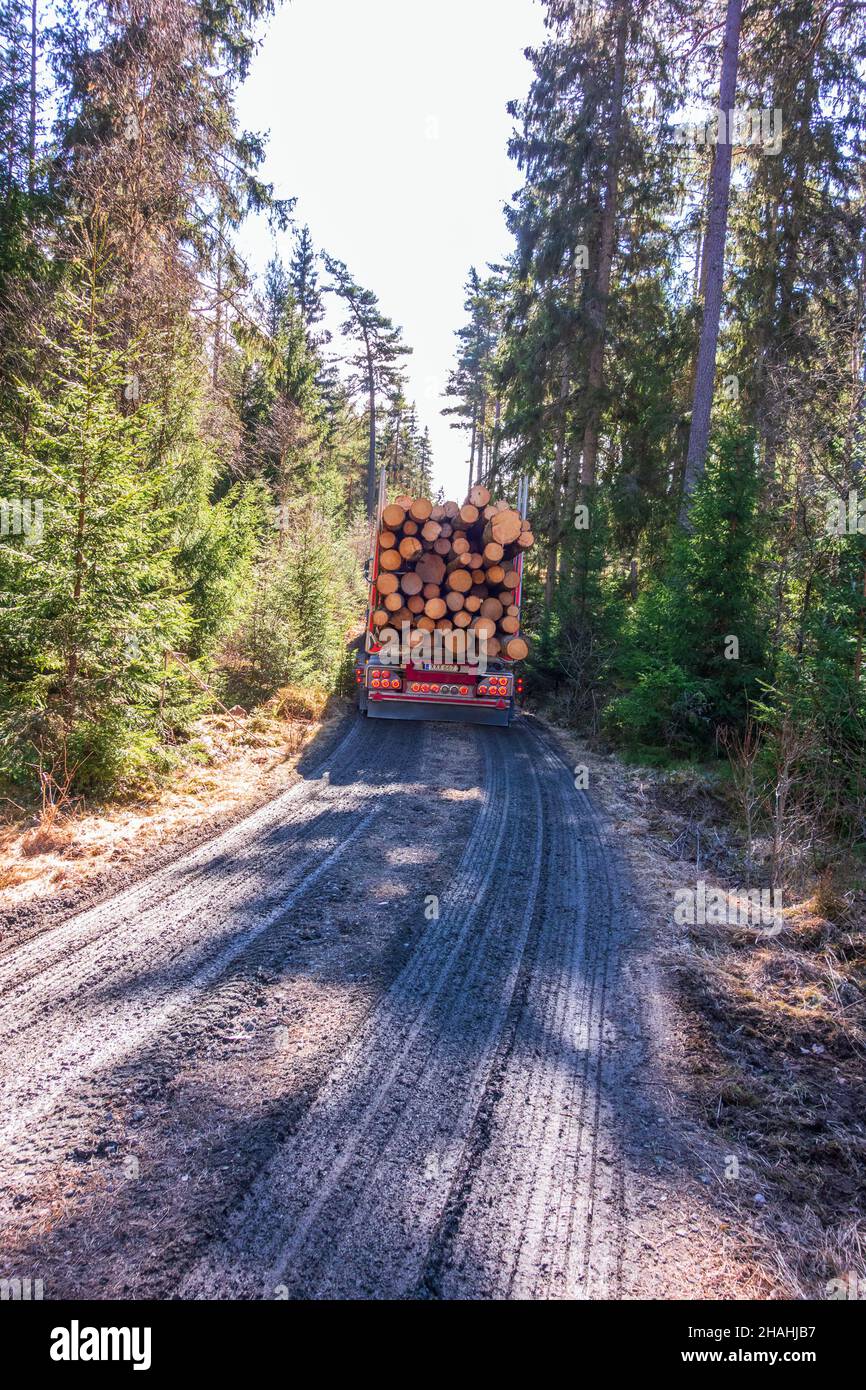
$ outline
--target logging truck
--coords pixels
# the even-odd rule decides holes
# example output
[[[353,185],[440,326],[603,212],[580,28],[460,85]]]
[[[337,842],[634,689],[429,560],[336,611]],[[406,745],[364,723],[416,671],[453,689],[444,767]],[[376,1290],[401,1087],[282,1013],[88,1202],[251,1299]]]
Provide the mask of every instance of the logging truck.
[[[376,513],[371,523],[369,555],[365,568],[369,597],[364,636],[355,667],[360,710],[371,718],[449,721],[508,726],[515,717],[524,682],[515,665],[527,655],[529,645],[519,633],[524,554],[534,541],[526,516],[529,483],[521,481],[516,510],[501,502],[492,503],[486,486],[472,486],[466,502],[435,505],[427,498],[400,497],[387,504],[385,469],[380,474]]]

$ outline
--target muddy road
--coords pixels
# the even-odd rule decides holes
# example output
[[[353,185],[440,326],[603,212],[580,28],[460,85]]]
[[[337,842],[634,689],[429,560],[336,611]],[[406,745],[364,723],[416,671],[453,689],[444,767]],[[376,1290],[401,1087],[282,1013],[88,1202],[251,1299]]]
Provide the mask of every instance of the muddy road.
[[[44,1279],[45,1297],[319,1298],[611,1298],[702,1291],[695,1244],[702,1217],[689,1200],[658,1192],[659,1172],[678,1170],[681,1144],[658,1105],[651,1058],[652,1004],[642,966],[642,925],[616,838],[541,726],[523,718],[510,730],[369,721],[352,715],[325,749],[311,746],[296,786],[223,834],[97,906],[0,955],[0,1186],[2,1274]],[[675,1273],[687,1248],[699,1282],[683,1288]]]

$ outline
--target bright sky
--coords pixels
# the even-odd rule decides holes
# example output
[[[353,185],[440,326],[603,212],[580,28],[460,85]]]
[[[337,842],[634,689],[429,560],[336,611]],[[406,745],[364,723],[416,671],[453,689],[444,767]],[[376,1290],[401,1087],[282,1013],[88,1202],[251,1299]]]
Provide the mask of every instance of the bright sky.
[[[531,72],[522,50],[542,40],[542,7],[530,0],[290,0],[274,18],[238,104],[243,126],[271,133],[265,175],[280,196],[297,196],[295,218],[309,224],[316,245],[345,261],[358,281],[378,294],[382,310],[398,324],[415,353],[407,360],[410,394],[416,400],[421,424],[430,426],[437,480],[450,496],[465,495],[468,443],[463,432],[451,430],[440,399],[454,355],[454,331],[463,323],[463,286],[470,266],[497,260],[510,248],[501,209],[521,180],[505,150],[511,126],[505,102],[526,95]],[[243,245],[254,266],[261,269],[272,251],[267,226],[249,224]],[[289,260],[289,243],[280,252]]]

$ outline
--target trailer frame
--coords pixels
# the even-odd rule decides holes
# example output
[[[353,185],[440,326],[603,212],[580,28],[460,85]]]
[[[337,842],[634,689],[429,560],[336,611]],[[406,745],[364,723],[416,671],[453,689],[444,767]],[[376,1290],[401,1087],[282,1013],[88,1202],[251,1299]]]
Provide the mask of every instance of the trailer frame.
[[[515,670],[515,663],[493,657],[480,671],[477,663],[455,664],[424,662],[395,665],[382,660],[373,625],[378,569],[378,539],[386,494],[386,469],[380,469],[376,511],[371,519],[369,555],[363,570],[369,587],[366,627],[355,669],[360,711],[370,718],[443,721],[507,727],[517,715],[523,690],[523,678]],[[518,486],[518,509],[523,516],[528,508],[528,478],[522,478]],[[519,582],[514,601],[519,608],[522,601],[524,552],[516,559]]]

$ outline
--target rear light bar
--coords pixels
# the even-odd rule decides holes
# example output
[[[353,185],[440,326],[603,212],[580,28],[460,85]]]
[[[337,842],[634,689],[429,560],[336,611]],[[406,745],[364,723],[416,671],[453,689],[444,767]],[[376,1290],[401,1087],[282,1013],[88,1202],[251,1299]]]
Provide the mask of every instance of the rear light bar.
[[[411,683],[407,683],[406,690],[413,694],[449,695],[470,696],[472,688],[468,685],[460,685],[451,683],[429,682],[412,681]]]
[[[490,673],[462,684],[435,676],[426,680],[403,678],[392,670],[376,667],[367,667],[368,688],[372,691],[391,695],[397,693],[418,698],[457,697],[471,699],[477,696],[482,699],[501,702],[510,698],[514,693],[522,694],[523,678]],[[356,678],[359,682],[364,678],[360,667],[356,672]]]
[[[482,698],[499,698],[510,694],[508,677],[490,675],[481,680],[477,687],[477,695]]]

